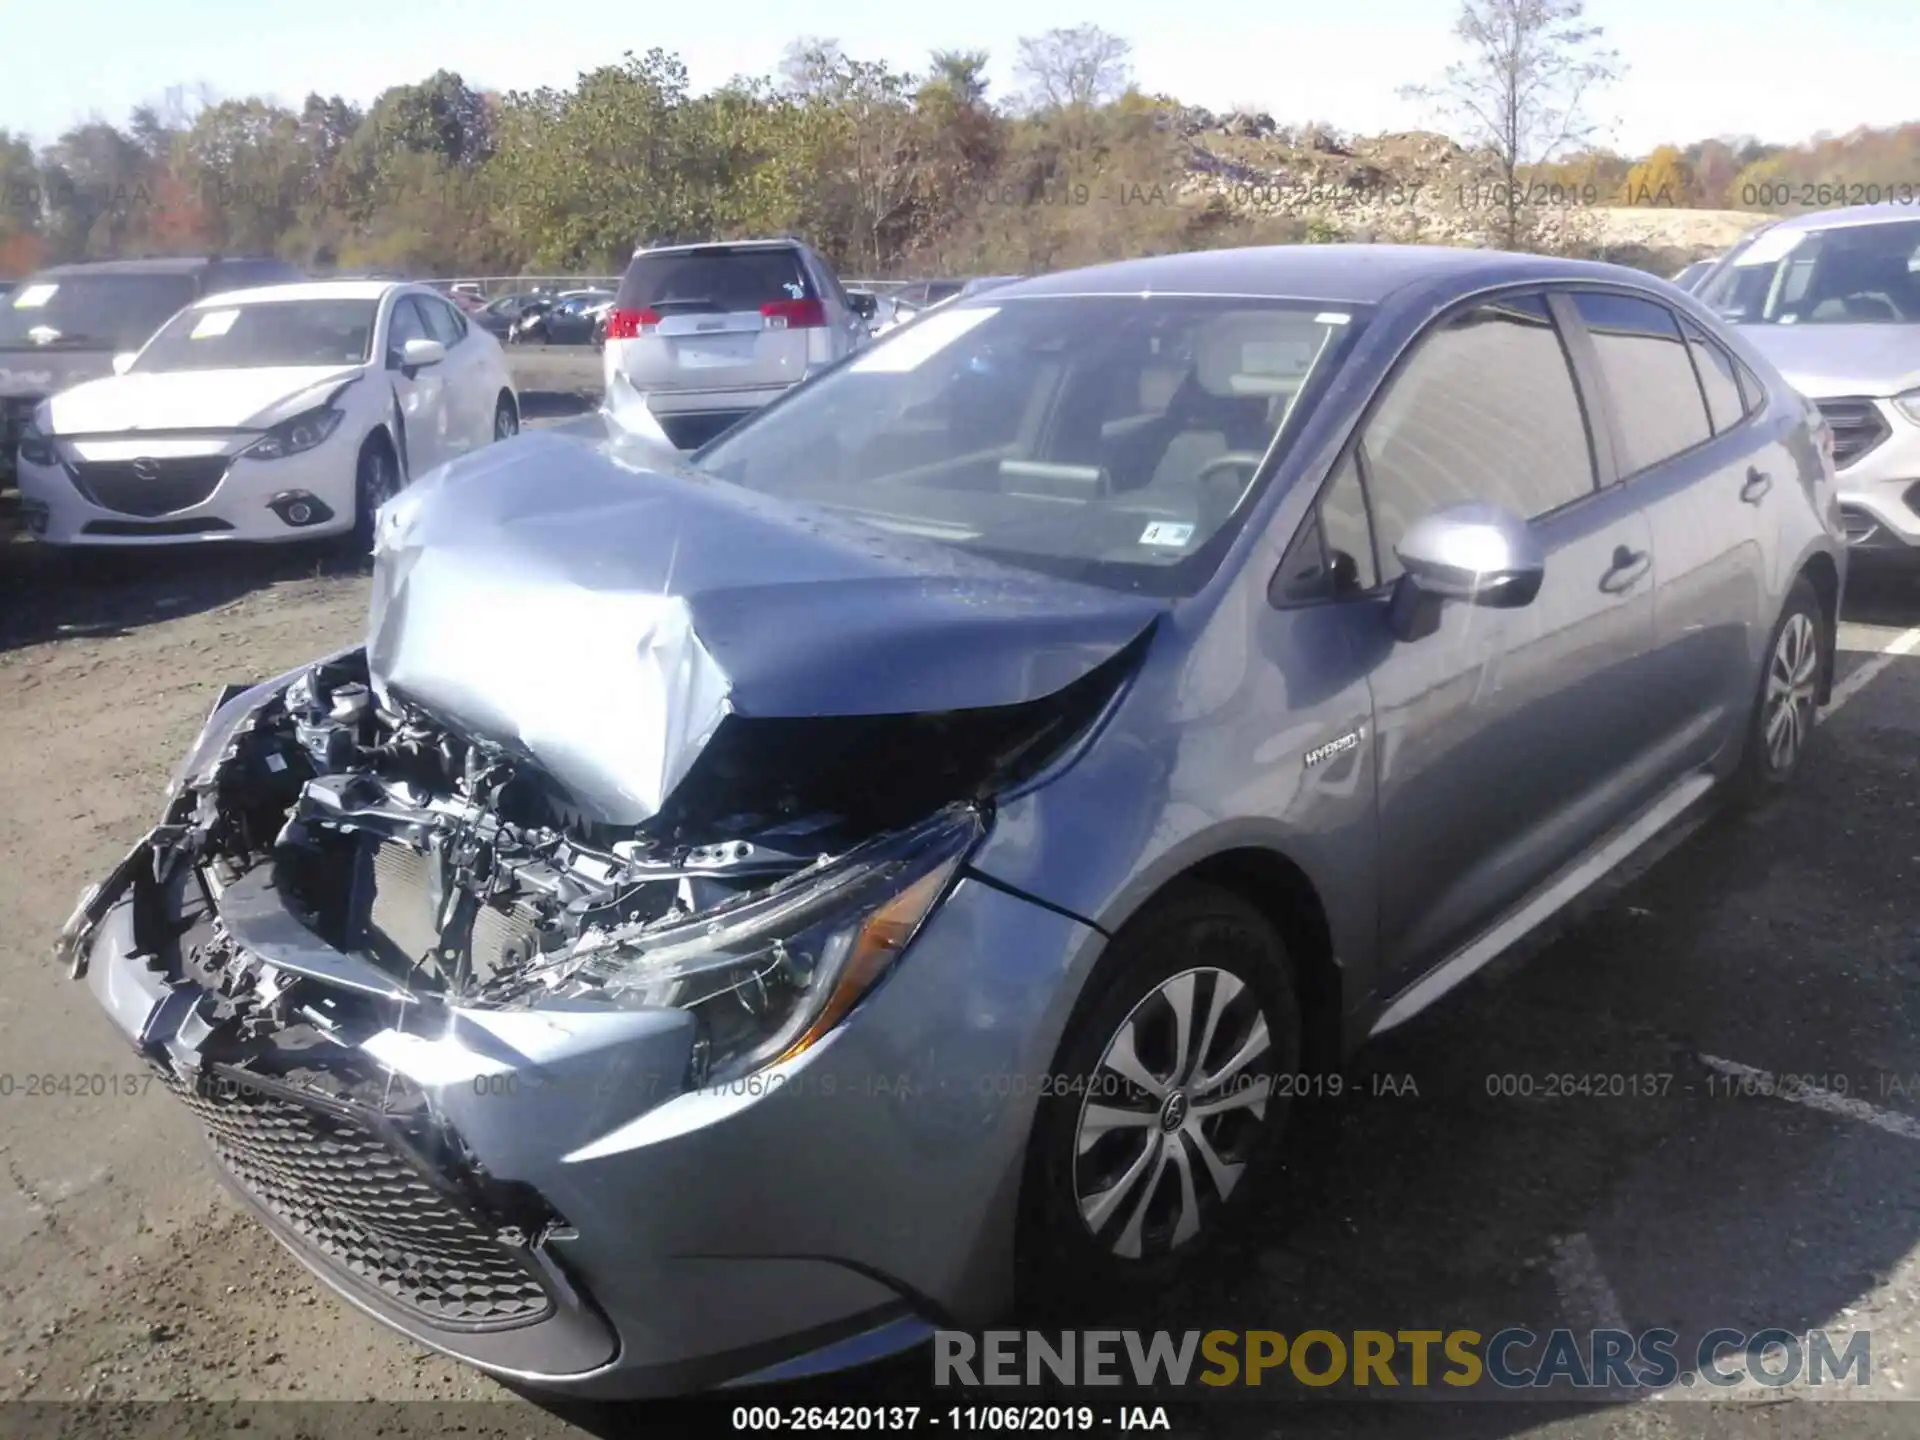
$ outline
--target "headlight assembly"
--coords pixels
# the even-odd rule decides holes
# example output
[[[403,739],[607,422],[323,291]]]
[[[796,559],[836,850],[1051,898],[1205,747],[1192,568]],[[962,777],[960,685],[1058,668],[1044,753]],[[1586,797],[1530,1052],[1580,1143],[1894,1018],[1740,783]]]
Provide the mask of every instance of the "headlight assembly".
[[[598,982],[607,998],[639,1005],[667,1005],[692,1011],[699,1021],[692,1083],[720,1083],[801,1054],[831,1032],[886,973],[945,895],[957,871],[982,834],[982,822],[974,810],[959,808],[942,812],[923,826],[859,846],[831,864],[808,871],[750,897],[671,925],[586,936],[571,956],[582,961],[571,978]]]
[[[286,420],[270,429],[242,453],[252,459],[271,460],[302,453],[320,445],[336,430],[344,418],[344,412],[329,405],[322,405]]]
[[[1893,397],[1891,403],[1908,419],[1920,424],[1920,389],[1914,389]]]

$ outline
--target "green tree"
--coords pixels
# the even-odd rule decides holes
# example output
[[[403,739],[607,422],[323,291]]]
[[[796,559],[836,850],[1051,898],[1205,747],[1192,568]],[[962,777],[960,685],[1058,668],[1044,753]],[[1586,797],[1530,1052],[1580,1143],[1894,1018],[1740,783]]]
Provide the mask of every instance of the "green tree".
[[[1497,235],[1508,248],[1520,248],[1528,230],[1522,172],[1526,167],[1546,163],[1592,139],[1597,127],[1584,112],[1589,93],[1623,73],[1615,52],[1601,48],[1602,27],[1586,23],[1583,0],[1464,0],[1455,23],[1455,35],[1467,52],[1434,84],[1403,87],[1403,95],[1429,104],[1468,146],[1489,152],[1500,174]]]

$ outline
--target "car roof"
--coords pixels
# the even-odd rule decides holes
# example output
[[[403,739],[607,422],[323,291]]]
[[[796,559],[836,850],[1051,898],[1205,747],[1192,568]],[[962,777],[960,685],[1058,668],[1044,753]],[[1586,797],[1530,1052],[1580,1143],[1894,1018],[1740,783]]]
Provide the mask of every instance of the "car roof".
[[[1851,206],[1810,212],[1785,218],[1763,228],[1771,230],[1805,232],[1907,222],[1920,221],[1920,209],[1909,205],[1876,204]]]
[[[791,237],[770,237],[738,240],[717,240],[636,248],[634,256],[682,253],[703,250],[806,249],[805,242]]]
[[[393,290],[426,290],[407,282],[370,280],[331,280],[302,282],[218,292],[204,297],[195,303],[198,308],[219,308],[256,303],[335,299],[378,300]]]
[[[1461,294],[1505,283],[1583,280],[1642,284],[1652,277],[1624,266],[1546,256],[1440,246],[1368,244],[1266,246],[1194,252],[1121,261],[1014,281],[993,287],[991,303],[1048,296],[1153,294],[1225,297],[1287,298],[1357,305],[1375,305],[1402,288],[1426,282]]]
[[[39,276],[52,277],[83,275],[167,275],[194,274],[217,265],[243,262],[251,264],[270,263],[292,265],[270,256],[174,256],[131,259],[69,262],[49,267],[39,272]]]

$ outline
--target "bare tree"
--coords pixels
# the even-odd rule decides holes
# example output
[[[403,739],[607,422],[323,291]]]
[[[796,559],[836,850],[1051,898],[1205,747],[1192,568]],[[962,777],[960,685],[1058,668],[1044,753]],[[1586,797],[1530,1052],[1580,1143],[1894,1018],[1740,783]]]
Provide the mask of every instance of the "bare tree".
[[[1516,248],[1522,238],[1525,191],[1520,172],[1591,141],[1601,128],[1582,109],[1589,92],[1616,80],[1625,72],[1616,52],[1602,48],[1603,27],[1586,22],[1584,0],[1464,0],[1453,30],[1468,54],[1448,68],[1439,84],[1403,87],[1402,96],[1431,104],[1465,145],[1492,151],[1502,175],[1498,193],[1492,198],[1502,214],[1505,245]]]
[[[1052,29],[1041,35],[1018,39],[1014,75],[1023,88],[1025,101],[1033,108],[1044,110],[1084,109],[1107,103],[1125,92],[1132,81],[1130,42],[1095,25],[1085,24],[1073,27]]]

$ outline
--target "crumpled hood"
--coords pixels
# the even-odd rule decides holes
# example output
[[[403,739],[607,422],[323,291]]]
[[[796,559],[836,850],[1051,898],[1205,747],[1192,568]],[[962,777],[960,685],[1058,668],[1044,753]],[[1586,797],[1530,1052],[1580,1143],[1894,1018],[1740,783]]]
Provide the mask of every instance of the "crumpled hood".
[[[1920,387],[1920,325],[1882,324],[1748,325],[1739,327],[1739,333],[1759,350],[1794,388],[1810,398],[1887,397]]]
[[[329,390],[360,373],[360,367],[319,366],[315,367],[279,367],[135,373],[90,381],[55,396],[48,405],[54,434],[65,435],[120,433],[134,430],[261,429],[324,400]]]
[[[656,813],[728,716],[783,718],[908,714],[1019,705],[1058,692],[1125,648],[1167,607],[1162,603],[1007,568],[934,542],[902,537],[694,474],[645,469],[645,449],[532,432],[430,473],[381,512],[367,658],[376,688],[424,707],[443,722],[532,758],[600,822],[636,826]]]

